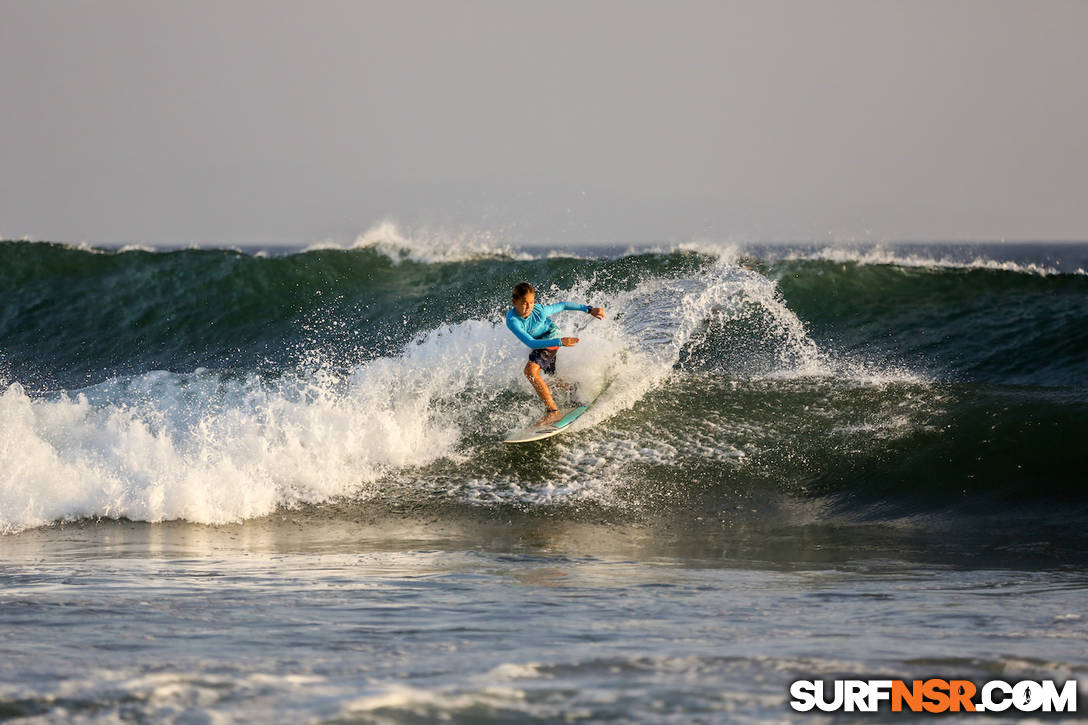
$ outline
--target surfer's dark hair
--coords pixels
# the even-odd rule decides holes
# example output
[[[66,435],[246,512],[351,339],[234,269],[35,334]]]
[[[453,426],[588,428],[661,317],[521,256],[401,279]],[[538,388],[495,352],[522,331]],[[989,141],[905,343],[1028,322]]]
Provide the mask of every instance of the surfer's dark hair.
[[[519,282],[513,289],[512,299],[517,300],[523,298],[530,293],[535,293],[536,291],[534,287],[528,282]]]

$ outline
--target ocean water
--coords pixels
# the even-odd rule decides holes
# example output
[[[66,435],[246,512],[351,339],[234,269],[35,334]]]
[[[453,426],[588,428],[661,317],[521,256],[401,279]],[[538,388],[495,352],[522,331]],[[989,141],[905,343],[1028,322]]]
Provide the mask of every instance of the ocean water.
[[[801,715],[789,709],[789,683],[798,679],[1079,679],[1088,699],[1088,497],[1084,493],[1088,422],[1088,244],[697,244],[618,247],[513,247],[489,238],[414,238],[386,224],[352,243],[294,250],[102,248],[0,241],[0,719],[31,722],[739,722],[848,720],[850,716]],[[559,375],[599,401],[567,434],[527,446],[501,446],[502,436],[539,416],[541,407],[520,372],[527,354],[502,324],[513,283],[537,284],[539,301],[579,300],[606,308],[606,321],[566,312],[555,319],[582,343],[560,352]]]

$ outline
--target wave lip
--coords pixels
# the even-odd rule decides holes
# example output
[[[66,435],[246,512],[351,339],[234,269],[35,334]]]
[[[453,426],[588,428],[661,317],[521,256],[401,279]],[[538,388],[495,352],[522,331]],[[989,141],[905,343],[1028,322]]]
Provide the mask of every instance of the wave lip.
[[[343,244],[332,241],[317,242],[306,247],[301,251],[368,249],[383,255],[395,264],[407,261],[425,264],[464,262],[491,258],[529,260],[535,257],[508,244],[500,242],[493,232],[461,230],[456,232],[440,229],[422,229],[409,233],[402,231],[398,224],[390,219],[376,224],[359,236],[350,244]]]
[[[882,265],[936,269],[981,270],[1010,272],[1042,276],[1063,275],[1088,275],[1084,267],[1079,266],[1072,270],[1064,270],[1056,265],[1039,262],[994,258],[968,250],[967,255],[935,254],[933,250],[925,252],[913,252],[894,247],[877,245],[869,248],[842,246],[826,246],[814,251],[790,251],[782,253],[779,258],[783,260],[814,260],[863,265]]]

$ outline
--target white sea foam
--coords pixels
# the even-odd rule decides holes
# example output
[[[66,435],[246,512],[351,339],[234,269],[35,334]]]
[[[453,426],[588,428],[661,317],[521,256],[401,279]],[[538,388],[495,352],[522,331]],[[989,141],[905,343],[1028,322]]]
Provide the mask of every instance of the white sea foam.
[[[453,376],[436,376],[423,355],[409,353],[399,360],[381,359],[361,367],[335,386],[316,378],[265,383],[258,378],[226,383],[209,374],[182,376],[158,371],[51,399],[32,399],[16,382],[0,394],[0,531],[9,532],[54,521],[82,517],[124,517],[152,522],[176,518],[215,524],[267,514],[279,507],[345,496],[364,497],[376,494],[366,486],[391,469],[423,464],[455,453],[461,431],[441,418],[433,399],[461,393]]]
[[[254,375],[244,380],[225,380],[200,370],[187,375],[156,371],[49,398],[32,397],[17,383],[6,384],[0,397],[0,532],[6,533],[61,520],[89,517],[125,517],[149,522],[177,518],[213,525],[263,515],[280,507],[350,496],[361,499],[378,494],[369,485],[391,471],[423,465],[445,457],[457,462],[461,438],[480,424],[480,411],[464,402],[471,399],[486,408],[490,399],[523,384],[520,373],[523,356],[499,321],[468,321],[420,336],[396,356],[371,360],[344,375],[320,368],[268,382]],[[522,413],[530,416],[528,399]]]

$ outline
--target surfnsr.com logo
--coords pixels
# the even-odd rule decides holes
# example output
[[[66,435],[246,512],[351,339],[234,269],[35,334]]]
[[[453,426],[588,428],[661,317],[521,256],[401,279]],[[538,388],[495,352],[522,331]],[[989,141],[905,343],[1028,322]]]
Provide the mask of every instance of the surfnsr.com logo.
[[[947,680],[934,678],[926,680],[835,680],[831,684],[821,680],[797,680],[790,685],[790,706],[797,711],[806,712],[815,709],[826,712],[874,712],[887,707],[893,712],[933,713],[956,712],[1002,712],[1011,709],[1022,712],[1075,712],[1077,708],[1077,680],[1067,680],[1059,687],[1053,680],[1009,682],[993,679],[978,687],[969,680]]]

